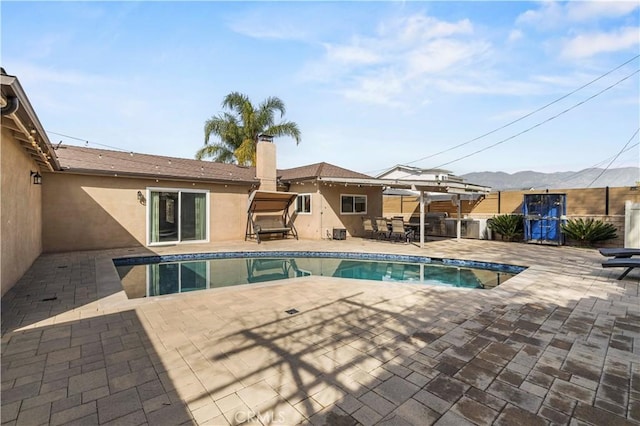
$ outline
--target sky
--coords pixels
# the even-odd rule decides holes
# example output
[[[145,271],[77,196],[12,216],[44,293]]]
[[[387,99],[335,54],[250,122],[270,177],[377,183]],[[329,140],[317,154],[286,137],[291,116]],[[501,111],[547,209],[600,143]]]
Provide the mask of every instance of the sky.
[[[279,169],[325,162],[374,176],[398,164],[451,170],[455,175],[485,171],[576,171],[593,166],[614,168],[640,165],[640,73],[640,2],[585,1],[557,2],[478,1],[274,2],[158,1],[128,2],[3,2],[0,6],[2,67],[19,79],[51,142],[188,158],[204,145],[204,121],[223,112],[222,101],[231,91],[246,94],[255,105],[274,95],[286,104],[285,120],[297,122],[303,136],[300,144],[286,137],[275,139]]]

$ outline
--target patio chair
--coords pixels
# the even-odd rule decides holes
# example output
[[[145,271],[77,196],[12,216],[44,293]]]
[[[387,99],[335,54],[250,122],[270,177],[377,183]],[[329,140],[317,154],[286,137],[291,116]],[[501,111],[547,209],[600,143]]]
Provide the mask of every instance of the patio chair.
[[[609,259],[601,264],[603,268],[608,268],[615,267],[628,268],[616,279],[621,280],[633,269],[640,266],[640,258],[634,258],[630,257],[626,258],[622,258],[621,257]]]
[[[390,239],[398,238],[398,241],[403,240],[408,243],[409,239],[409,233],[405,229],[404,222],[402,218],[393,218],[391,222],[391,227],[392,227],[390,235]]]
[[[636,248],[600,248],[599,251],[603,256],[618,258],[629,258],[633,256],[640,256],[640,249]]]
[[[375,234],[376,236],[376,230],[374,227],[373,222],[371,218],[365,218],[367,217],[363,218],[363,228],[365,233],[365,237],[368,236],[372,238]]]
[[[380,218],[376,218],[376,234],[378,238],[389,239],[390,233],[388,227],[387,221],[385,218],[379,217]]]

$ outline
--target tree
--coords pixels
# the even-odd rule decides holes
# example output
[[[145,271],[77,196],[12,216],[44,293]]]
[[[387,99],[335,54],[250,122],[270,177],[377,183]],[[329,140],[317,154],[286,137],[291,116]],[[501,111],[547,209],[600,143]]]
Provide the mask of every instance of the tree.
[[[217,162],[232,163],[236,162],[241,165],[248,165],[255,166],[257,135],[266,134],[276,137],[283,136],[289,136],[295,139],[296,144],[300,144],[301,136],[297,123],[287,121],[282,121],[276,124],[274,116],[277,111],[282,119],[286,111],[283,101],[276,97],[269,97],[256,108],[247,96],[238,92],[232,92],[225,97],[222,103],[222,107],[228,110],[207,120],[204,125],[205,145],[197,151],[196,158],[200,160],[206,157],[210,157]],[[210,140],[212,135],[218,136],[219,141],[210,144]]]

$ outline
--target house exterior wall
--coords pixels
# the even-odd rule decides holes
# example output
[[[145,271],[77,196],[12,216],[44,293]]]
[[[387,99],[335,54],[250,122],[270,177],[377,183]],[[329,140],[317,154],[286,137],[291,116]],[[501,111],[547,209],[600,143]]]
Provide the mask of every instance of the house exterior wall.
[[[42,185],[33,185],[30,171],[39,171],[38,167],[14,138],[8,129],[2,128],[0,151],[0,161],[1,173],[0,196],[1,201],[0,214],[1,267],[0,272],[1,292],[3,296],[23,275],[42,251]]]
[[[322,239],[321,230],[322,217],[321,213],[323,204],[322,195],[317,184],[309,183],[304,184],[291,184],[289,191],[300,194],[311,194],[311,214],[294,214],[296,206],[296,201],[290,208],[290,214],[292,215],[294,225],[298,233],[299,238],[304,239]]]
[[[332,235],[333,228],[341,228],[346,229],[347,235],[361,237],[365,236],[362,221],[363,217],[378,217],[382,215],[382,187],[352,186],[348,186],[332,184],[331,185],[323,184],[320,187],[321,199],[322,203],[321,210],[320,226],[318,228],[321,233],[320,238],[327,238]],[[341,214],[341,195],[367,195],[367,212],[362,214]]]
[[[43,214],[46,219],[46,224],[42,231],[44,252],[52,252],[145,246],[147,242],[147,206],[138,201],[137,192],[141,191],[146,196],[146,188],[195,189],[209,191],[209,225],[211,242],[244,238],[246,228],[247,212],[246,214],[249,186],[243,186],[173,181],[145,179],[68,174],[61,173],[48,173],[43,176]]]
[[[312,183],[307,182],[303,184],[291,184],[289,191],[301,194],[311,194],[311,214],[296,214],[294,223],[300,239],[326,239],[332,236],[333,228],[347,229],[347,236],[365,236],[362,221],[362,217],[376,217],[382,215],[382,187],[365,187],[337,185],[336,184]],[[342,194],[357,195],[367,195],[367,214],[354,214],[340,215],[340,200]],[[295,202],[292,208],[292,213],[295,208]]]

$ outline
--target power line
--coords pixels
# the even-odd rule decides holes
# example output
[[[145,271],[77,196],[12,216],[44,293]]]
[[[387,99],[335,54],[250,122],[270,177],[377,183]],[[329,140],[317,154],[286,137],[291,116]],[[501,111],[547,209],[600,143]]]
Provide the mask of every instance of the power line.
[[[493,130],[467,141],[441,151],[418,159],[407,163],[407,165],[422,161],[453,150],[469,144],[506,128],[531,116],[536,113],[541,111],[561,101],[583,89],[607,76],[640,57],[640,54],[639,54],[587,83],[579,87],[567,94],[539,108]]]
[[[453,160],[441,164],[433,168],[439,168],[457,162],[495,147],[522,135],[555,119],[593,99],[605,92],[620,84],[640,72],[640,68],[632,73],[620,80],[582,101],[547,119],[509,137],[483,148]]]
[[[80,141],[85,143],[85,147],[89,147],[89,144],[110,148],[116,151],[129,153],[132,158],[122,158],[118,156],[110,155],[108,151],[104,150],[98,154],[97,158],[93,161],[89,160],[84,163],[88,164],[104,166],[107,161],[113,161],[149,165],[153,165],[158,171],[159,176],[161,173],[161,167],[163,171],[194,171],[193,167],[189,166],[181,166],[171,162],[172,157],[150,154],[134,153],[133,151],[121,148],[89,141],[89,140],[56,132],[46,130],[47,133],[53,134],[74,140]],[[204,171],[202,165],[200,168],[202,177],[204,176]],[[188,159],[186,160],[204,162],[203,160]],[[166,159],[167,163],[160,162]]]
[[[602,171],[587,187],[587,188],[592,186],[591,185],[597,181],[609,168],[614,161],[623,153],[625,149],[632,141],[638,133],[640,130],[640,128],[638,128],[627,142],[623,147],[614,157],[608,165]]]
[[[72,136],[67,135],[60,133],[52,131],[46,130],[46,132],[52,134],[79,141],[84,142],[87,147],[90,142],[88,140]],[[92,144],[105,147],[119,151],[126,152],[130,152],[130,150],[126,150],[121,148],[94,142],[91,142]]]
[[[611,156],[601,161],[582,170],[575,173],[564,179],[566,181],[572,180],[580,175],[584,174],[591,169],[596,168],[613,158],[613,161],[615,161],[615,156]],[[631,150],[631,149],[640,145],[640,142],[635,143],[635,144],[622,149],[618,155],[620,155],[626,152]]]

